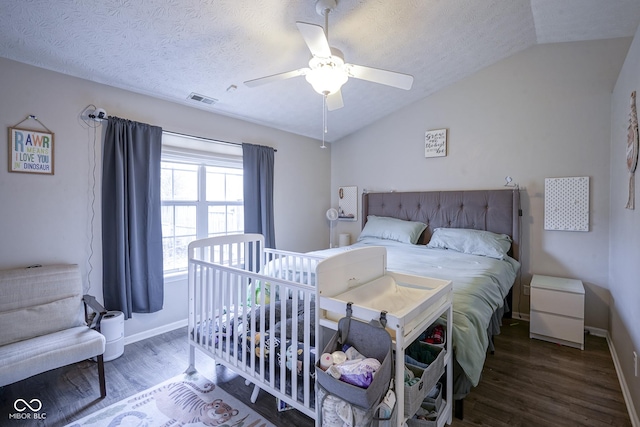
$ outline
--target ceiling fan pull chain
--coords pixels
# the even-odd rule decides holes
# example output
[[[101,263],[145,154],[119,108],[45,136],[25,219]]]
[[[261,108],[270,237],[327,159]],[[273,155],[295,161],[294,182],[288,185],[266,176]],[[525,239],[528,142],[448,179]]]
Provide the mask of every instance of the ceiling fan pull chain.
[[[327,111],[328,113],[327,106],[327,96],[326,93],[323,97],[323,107],[324,125],[324,129],[323,129],[325,134],[328,133],[328,116]]]
[[[327,132],[327,117],[326,110],[327,112],[326,105],[326,100],[327,96],[325,93],[323,96],[323,125],[322,140],[322,144],[321,148],[326,148],[325,143],[325,135]]]

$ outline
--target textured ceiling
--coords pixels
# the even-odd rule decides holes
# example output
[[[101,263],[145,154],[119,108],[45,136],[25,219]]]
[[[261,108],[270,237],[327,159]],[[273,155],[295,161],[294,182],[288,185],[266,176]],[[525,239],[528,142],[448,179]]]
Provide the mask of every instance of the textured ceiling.
[[[296,26],[296,20],[324,25],[324,18],[316,13],[313,0],[35,0],[1,0],[0,5],[0,56],[44,68],[315,138],[322,139],[322,99],[301,76],[254,88],[245,87],[243,81],[307,66],[310,54]],[[337,9],[329,16],[329,39],[331,45],[343,51],[346,62],[412,74],[415,78],[412,90],[406,91],[351,78],[342,88],[345,107],[328,113],[328,141],[335,141],[395,111],[506,57],[536,44],[633,36],[640,21],[640,0],[339,0]],[[218,99],[213,106],[187,99],[192,92]],[[227,91],[232,84],[238,89]]]

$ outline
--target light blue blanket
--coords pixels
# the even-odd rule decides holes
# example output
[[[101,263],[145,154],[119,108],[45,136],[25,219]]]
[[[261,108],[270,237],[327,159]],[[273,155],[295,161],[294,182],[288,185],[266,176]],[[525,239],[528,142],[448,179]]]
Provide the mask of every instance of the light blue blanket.
[[[493,313],[504,304],[504,300],[516,277],[520,264],[512,258],[501,260],[480,256],[463,254],[449,250],[437,249],[430,249],[422,245],[415,245],[386,240],[366,238],[348,247],[311,252],[310,254],[325,257],[331,256],[351,248],[370,246],[385,246],[387,250],[387,269],[391,271],[449,280],[453,282],[453,330],[452,345],[458,362],[474,386],[478,384],[485,359],[488,343],[487,329]]]

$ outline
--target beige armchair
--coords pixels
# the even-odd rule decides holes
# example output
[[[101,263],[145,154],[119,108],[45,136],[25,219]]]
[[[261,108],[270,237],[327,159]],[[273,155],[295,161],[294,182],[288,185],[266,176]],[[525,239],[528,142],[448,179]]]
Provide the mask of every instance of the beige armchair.
[[[98,372],[101,398],[106,396],[106,388],[103,355],[106,343],[104,336],[99,333],[101,320],[106,311],[92,296],[83,295],[82,279],[77,265],[51,265],[5,270],[0,270],[0,362],[0,386],[7,385],[49,370],[97,357]]]

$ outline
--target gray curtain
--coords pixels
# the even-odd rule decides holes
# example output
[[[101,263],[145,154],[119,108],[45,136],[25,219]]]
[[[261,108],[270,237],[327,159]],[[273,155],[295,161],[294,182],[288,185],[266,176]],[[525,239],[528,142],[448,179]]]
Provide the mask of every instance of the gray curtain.
[[[270,147],[243,143],[243,171],[244,193],[244,233],[258,233],[263,235],[265,239],[265,246],[269,248],[276,248],[274,225],[273,195],[274,191],[274,149]]]
[[[104,141],[102,189],[103,286],[104,300],[106,309],[122,311],[127,319],[134,313],[151,313],[162,309],[164,299],[160,175],[162,128],[115,117],[109,117]]]

